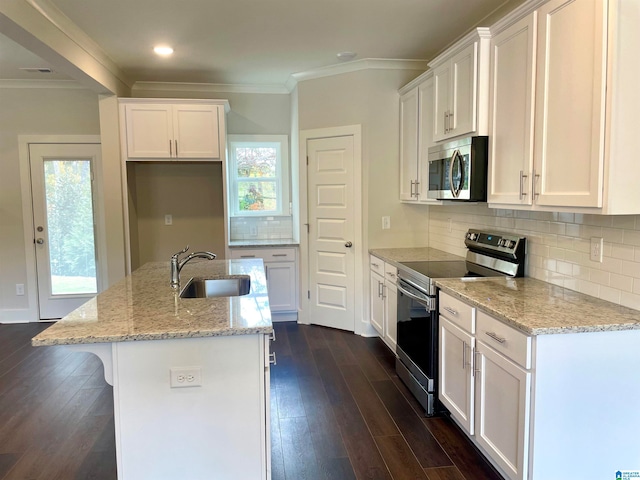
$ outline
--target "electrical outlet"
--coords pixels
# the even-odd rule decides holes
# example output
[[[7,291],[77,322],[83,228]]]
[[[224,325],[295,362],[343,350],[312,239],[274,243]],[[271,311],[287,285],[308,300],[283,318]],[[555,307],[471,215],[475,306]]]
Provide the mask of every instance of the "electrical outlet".
[[[388,216],[383,216],[382,219],[382,229],[390,229],[390,217]]]
[[[166,214],[165,217],[165,225],[172,225],[172,215],[170,214]]]
[[[596,262],[602,263],[603,259],[603,237],[591,237],[590,250],[590,260]]]
[[[23,296],[25,295],[24,284],[16,284],[16,295],[19,296]]]
[[[170,388],[176,388],[193,387],[202,386],[202,367],[172,367],[170,370]]]

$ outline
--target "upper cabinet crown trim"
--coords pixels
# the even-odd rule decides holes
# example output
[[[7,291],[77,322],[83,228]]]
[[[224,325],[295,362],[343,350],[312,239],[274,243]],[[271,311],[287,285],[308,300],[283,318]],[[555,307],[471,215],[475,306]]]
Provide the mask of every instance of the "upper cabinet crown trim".
[[[448,48],[439,55],[428,64],[429,68],[434,68],[450,60],[451,57],[470,44],[479,39],[483,39],[490,40],[491,36],[491,30],[487,27],[478,27],[463,37],[457,40]]]
[[[138,98],[120,97],[118,100],[120,104],[135,104],[139,105],[144,104],[161,104],[172,105],[176,104],[211,105],[222,105],[225,109],[225,113],[230,113],[230,105],[228,100],[224,99],[199,99],[155,98]]]

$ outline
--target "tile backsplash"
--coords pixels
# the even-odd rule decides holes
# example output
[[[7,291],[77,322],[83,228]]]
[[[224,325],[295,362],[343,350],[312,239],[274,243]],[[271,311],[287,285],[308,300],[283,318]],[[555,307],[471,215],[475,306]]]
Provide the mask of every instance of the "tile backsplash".
[[[429,246],[462,256],[466,254],[464,235],[468,228],[492,229],[527,236],[527,256],[526,275],[547,282],[635,309],[640,310],[640,215],[610,216],[549,212],[531,212],[488,208],[484,205],[430,206],[429,219]],[[592,237],[604,238],[603,263],[590,261],[590,241]]]
[[[269,217],[231,217],[230,222],[230,237],[231,241],[246,240],[274,240],[293,239],[293,225],[291,216],[271,216]]]

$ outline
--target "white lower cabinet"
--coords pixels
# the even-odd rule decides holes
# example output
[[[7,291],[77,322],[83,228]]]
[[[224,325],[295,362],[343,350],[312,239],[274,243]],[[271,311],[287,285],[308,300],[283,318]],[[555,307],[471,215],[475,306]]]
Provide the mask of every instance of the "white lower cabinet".
[[[497,352],[481,341],[477,341],[475,353],[475,433],[477,442],[508,475],[510,479],[525,479],[524,474],[527,470],[529,435],[530,394],[532,374]]]
[[[396,285],[397,271],[396,267],[372,255],[370,257],[370,321],[375,330],[379,333],[380,337],[394,353],[396,352],[397,334],[397,289]]]
[[[231,259],[262,258],[264,262],[270,306],[272,314],[281,315],[297,315],[297,265],[295,248],[235,248],[231,249]]]
[[[511,480],[527,480],[529,455],[532,372],[532,338],[440,291],[439,315],[439,399],[459,424],[492,462]]]

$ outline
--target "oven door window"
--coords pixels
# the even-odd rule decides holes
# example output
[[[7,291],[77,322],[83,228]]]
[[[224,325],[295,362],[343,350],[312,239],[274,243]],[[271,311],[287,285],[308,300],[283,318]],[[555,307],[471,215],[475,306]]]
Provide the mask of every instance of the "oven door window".
[[[415,301],[398,290],[397,341],[399,346],[427,377],[434,379],[436,371],[437,339],[437,317],[430,312],[425,304]]]

